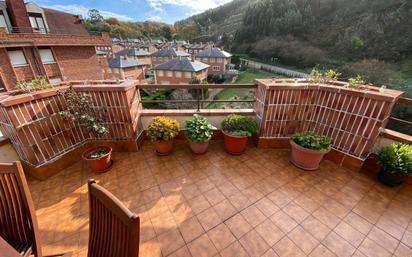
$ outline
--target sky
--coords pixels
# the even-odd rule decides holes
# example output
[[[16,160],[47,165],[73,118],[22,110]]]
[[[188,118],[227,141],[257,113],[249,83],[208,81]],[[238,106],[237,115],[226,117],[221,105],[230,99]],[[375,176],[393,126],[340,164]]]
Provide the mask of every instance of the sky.
[[[77,0],[31,0],[41,6],[81,15],[87,18],[87,13],[89,9],[97,9],[106,18],[111,16],[123,21],[138,21],[153,20],[160,21],[172,24],[176,21],[186,18],[194,14],[200,13],[208,9],[213,8],[231,1],[232,0],[85,0],[81,1]]]

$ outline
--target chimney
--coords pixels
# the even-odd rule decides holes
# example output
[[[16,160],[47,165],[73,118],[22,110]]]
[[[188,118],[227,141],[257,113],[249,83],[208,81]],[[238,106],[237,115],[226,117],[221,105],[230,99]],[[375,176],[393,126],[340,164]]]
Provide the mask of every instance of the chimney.
[[[13,25],[12,26],[17,28],[17,31],[24,32],[32,32],[32,28],[24,0],[6,0],[6,4],[7,8],[9,14]]]
[[[195,55],[193,53],[191,56],[191,61],[194,62],[195,62]]]

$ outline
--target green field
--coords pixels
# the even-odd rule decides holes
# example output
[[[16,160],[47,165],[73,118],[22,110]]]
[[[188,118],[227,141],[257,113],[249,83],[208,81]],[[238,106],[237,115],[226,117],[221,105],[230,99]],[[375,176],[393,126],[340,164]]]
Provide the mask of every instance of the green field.
[[[246,100],[253,99],[254,93],[254,89],[242,89],[231,88],[227,89],[223,89],[220,93],[216,95],[215,100],[228,100],[241,99]],[[248,70],[244,71],[240,71],[238,79],[235,84],[254,84],[255,79],[259,79],[276,77],[275,74],[263,71],[255,70]],[[241,104],[237,103],[232,104],[226,103],[213,103],[208,106],[208,108],[213,109],[218,109],[227,107],[228,108],[238,108],[249,107],[250,104],[246,103]]]

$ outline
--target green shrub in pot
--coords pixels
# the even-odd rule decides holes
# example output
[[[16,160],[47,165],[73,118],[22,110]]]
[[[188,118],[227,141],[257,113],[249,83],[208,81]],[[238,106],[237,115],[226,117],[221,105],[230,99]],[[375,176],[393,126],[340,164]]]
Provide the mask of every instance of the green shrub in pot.
[[[194,116],[185,121],[186,137],[188,138],[191,150],[197,154],[202,154],[206,152],[208,148],[209,142],[212,136],[213,132],[213,127],[210,123],[206,117],[196,114],[192,115]]]
[[[244,152],[246,148],[249,136],[258,131],[258,125],[254,118],[239,115],[235,114],[230,114],[224,118],[221,124],[224,140],[225,148],[227,152],[234,155],[238,155]]]
[[[307,170],[314,170],[318,169],[319,165],[322,160],[324,155],[330,151],[330,147],[332,142],[332,139],[328,137],[322,136],[312,132],[305,132],[303,133],[297,133],[291,136],[290,140],[291,150],[291,162],[296,166],[302,169]]]
[[[394,143],[390,145],[381,149],[378,154],[380,163],[382,167],[379,176],[379,180],[385,184],[390,186],[394,186],[402,184],[404,177],[412,175],[412,146],[407,144],[399,143]]]

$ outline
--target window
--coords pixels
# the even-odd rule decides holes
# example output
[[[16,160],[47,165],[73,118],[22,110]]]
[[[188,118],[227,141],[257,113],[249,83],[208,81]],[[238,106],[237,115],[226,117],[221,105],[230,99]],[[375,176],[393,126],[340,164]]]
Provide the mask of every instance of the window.
[[[8,28],[7,23],[4,16],[3,12],[0,10],[0,27],[2,27],[6,28],[6,31],[8,31],[7,28],[7,26]]]
[[[221,58],[217,58],[217,62],[220,63],[224,62],[223,61],[223,59]]]
[[[176,78],[181,78],[182,76],[182,72],[178,71],[176,71],[175,74]]]
[[[184,74],[185,78],[191,78],[192,77],[192,73],[190,72],[185,72]]]
[[[158,57],[158,61],[162,61],[163,58],[162,57]]]
[[[197,59],[195,60],[200,62],[201,60],[201,58],[195,58]]]
[[[61,79],[60,77],[55,77],[53,78],[49,78],[50,85],[51,84],[58,84],[63,81]]]
[[[8,51],[8,56],[9,54],[10,61],[13,67],[22,66],[24,66],[28,64],[24,54],[22,50],[11,50],[13,51]]]
[[[39,32],[46,33],[46,28],[44,20],[42,16],[42,14],[38,13],[29,13],[29,17],[31,25],[34,30]]]
[[[46,64],[55,63],[54,57],[52,52],[51,49],[39,49],[39,53],[43,64]]]
[[[156,57],[152,57],[154,62],[155,61],[158,59]]]
[[[159,70],[158,72],[157,70],[157,74],[159,77],[163,77],[164,75],[164,74],[163,70]]]
[[[167,77],[173,77],[173,72],[171,71],[167,71]]]
[[[208,62],[208,58],[203,58],[203,62]]]
[[[166,62],[170,60],[169,59],[168,57],[164,57],[164,61]]]
[[[215,62],[215,58],[210,58],[210,62],[213,63]]]
[[[220,66],[213,66],[212,70],[213,68],[213,71],[220,71]]]

